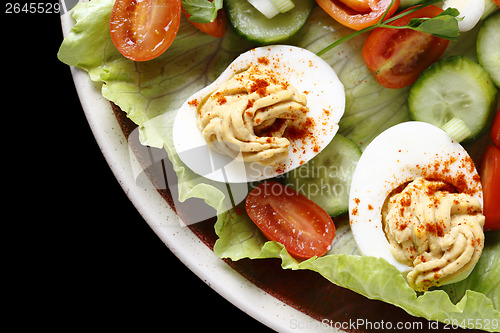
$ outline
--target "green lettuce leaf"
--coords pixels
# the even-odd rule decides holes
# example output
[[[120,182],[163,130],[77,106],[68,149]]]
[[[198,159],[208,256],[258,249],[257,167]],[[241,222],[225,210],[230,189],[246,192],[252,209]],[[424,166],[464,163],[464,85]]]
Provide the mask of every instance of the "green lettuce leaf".
[[[222,213],[216,223],[216,231],[219,237],[214,247],[214,251],[219,257],[235,260],[246,258],[256,259],[265,258],[281,258],[283,268],[292,270],[305,269],[316,271],[334,284],[350,289],[371,299],[381,300],[399,307],[412,315],[468,328],[476,327],[491,331],[498,331],[500,327],[494,323],[500,323],[500,264],[500,232],[490,233],[483,254],[470,276],[461,282],[422,293],[418,293],[411,289],[401,273],[384,259],[359,255],[346,221],[335,221],[337,232],[332,248],[327,254],[319,258],[314,257],[304,261],[293,258],[282,245],[273,241],[268,241],[246,214],[242,214],[242,207]]]
[[[135,62],[125,58],[114,47],[109,34],[109,18],[114,2],[110,0],[94,0],[90,2],[80,3],[72,9],[72,15],[76,23],[60,47],[58,57],[64,63],[87,70],[92,81],[102,82],[102,95],[119,106],[131,120],[140,126],[142,135],[142,127],[145,122],[164,113],[177,110],[191,94],[199,90],[215,79],[237,55],[250,48],[250,44],[243,42],[230,32],[223,40],[215,38],[201,32],[182,16],[179,31],[173,43],[165,53],[156,59],[144,62]],[[161,148],[162,143],[150,138],[141,137],[143,143]]]
[[[179,200],[184,201],[191,197],[201,198],[219,214],[214,228],[219,237],[213,251],[220,257],[235,260],[246,258],[280,258],[284,269],[306,269],[316,271],[331,282],[371,298],[381,300],[402,308],[411,314],[433,320],[446,321],[467,327],[469,319],[500,320],[500,301],[498,281],[500,281],[500,240],[497,233],[488,235],[489,239],[479,262],[469,278],[459,283],[419,294],[409,288],[403,276],[385,260],[367,256],[360,256],[346,218],[336,220],[337,234],[330,251],[323,257],[301,261],[291,257],[281,244],[267,240],[241,207],[232,208],[226,185],[205,179],[194,173],[182,163],[172,144],[172,129],[176,111],[189,96],[212,81],[236,56],[251,46],[229,30],[224,39],[216,39],[199,32],[183,17],[179,32],[173,44],[161,57],[148,62],[136,63],[121,56],[114,47],[109,36],[108,22],[114,0],[95,0],[79,4],[73,9],[74,27],[61,45],[58,56],[61,61],[86,70],[92,80],[101,84],[103,96],[116,104],[140,127],[141,141],[147,145],[165,148],[177,174]],[[359,36],[322,56],[336,71],[346,90],[346,110],[340,124],[340,133],[364,147],[380,132],[393,125],[409,119],[406,104],[408,88],[394,90],[381,87],[364,65],[360,51],[366,36]],[[321,10],[316,7],[305,27],[289,42],[315,52],[352,31],[335,23]]]

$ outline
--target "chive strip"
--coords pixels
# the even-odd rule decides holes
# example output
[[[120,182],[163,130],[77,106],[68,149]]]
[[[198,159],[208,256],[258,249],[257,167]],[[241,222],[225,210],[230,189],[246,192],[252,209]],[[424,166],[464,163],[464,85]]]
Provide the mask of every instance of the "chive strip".
[[[455,117],[456,118],[453,118],[444,125],[441,128],[454,140],[458,142],[460,142],[464,140],[469,137],[472,133],[468,126],[466,125],[464,121],[460,119]]]

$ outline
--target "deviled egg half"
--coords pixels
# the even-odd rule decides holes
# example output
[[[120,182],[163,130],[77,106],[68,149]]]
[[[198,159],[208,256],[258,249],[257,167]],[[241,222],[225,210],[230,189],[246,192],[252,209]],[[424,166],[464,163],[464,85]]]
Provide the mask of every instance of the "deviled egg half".
[[[230,183],[250,182],[273,177],[298,167],[317,155],[334,137],[345,108],[345,90],[331,66],[311,52],[301,48],[283,45],[275,45],[252,49],[236,58],[214,82],[193,95],[179,109],[174,123],[173,138],[175,148],[183,162],[196,173],[213,180]]]
[[[422,122],[406,122],[390,128],[379,135],[367,146],[358,163],[352,179],[349,201],[350,224],[355,239],[362,254],[383,258],[405,274],[409,285],[415,290],[424,291],[431,287],[456,282],[467,277],[480,257],[484,244],[482,204],[482,190],[479,176],[472,160],[462,146],[450,138],[446,132],[430,124]]]

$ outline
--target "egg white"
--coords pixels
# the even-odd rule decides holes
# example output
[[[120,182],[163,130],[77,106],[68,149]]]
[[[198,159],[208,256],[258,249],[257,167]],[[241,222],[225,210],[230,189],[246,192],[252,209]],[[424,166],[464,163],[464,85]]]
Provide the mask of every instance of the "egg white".
[[[174,146],[181,159],[190,169],[206,178],[217,181],[229,183],[238,183],[256,181],[270,178],[291,170],[306,162],[318,154],[332,140],[339,128],[338,123],[344,112],[345,106],[345,95],[344,88],[333,69],[323,60],[310,51],[297,47],[285,45],[274,45],[256,48],[242,54],[232,62],[224,72],[211,84],[189,97],[178,111],[174,124],[173,135]],[[290,150],[287,159],[279,163],[279,167],[275,166],[263,166],[256,162],[252,163],[246,163],[235,160],[208,148],[208,154],[190,154],[189,152],[201,151],[200,147],[208,146],[197,125],[196,115],[197,107],[192,101],[202,99],[213,92],[237,73],[248,68],[252,63],[257,64],[260,57],[267,58],[274,71],[282,76],[293,87],[306,96],[308,111],[307,116],[313,118],[315,123],[314,129],[315,141],[307,140],[297,142],[291,141]],[[315,144],[319,149],[314,150]],[[301,149],[293,149],[294,146]]]
[[[478,175],[476,170],[463,165],[470,166],[470,157],[462,146],[450,138],[446,132],[428,123],[413,121],[396,125],[388,129],[375,138],[367,147],[361,157],[354,172],[350,191],[349,204],[350,224],[356,242],[362,254],[383,258],[404,273],[409,271],[413,268],[397,261],[393,256],[390,250],[390,246],[383,231],[381,211],[385,200],[390,193],[398,186],[413,180],[418,177],[427,177],[429,172],[435,171],[434,166],[439,163],[438,172],[443,175],[452,177],[462,173],[469,184],[478,184],[474,177]],[[482,192],[478,183],[479,189],[473,196],[482,204]]]

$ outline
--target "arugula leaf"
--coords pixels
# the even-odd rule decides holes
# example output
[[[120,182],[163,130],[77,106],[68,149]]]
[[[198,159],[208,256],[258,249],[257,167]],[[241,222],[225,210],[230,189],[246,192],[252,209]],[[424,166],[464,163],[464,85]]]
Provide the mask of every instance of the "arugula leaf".
[[[459,35],[458,22],[464,18],[460,18],[456,17],[461,13],[457,9],[453,8],[448,8],[438,15],[432,18],[417,18],[411,19],[406,28],[434,35],[434,36],[455,41]]]
[[[223,6],[223,0],[212,0],[214,1],[206,0],[182,0],[182,6],[188,15],[191,15],[188,20],[198,23],[208,23],[212,22],[216,19],[219,8],[220,10]]]

